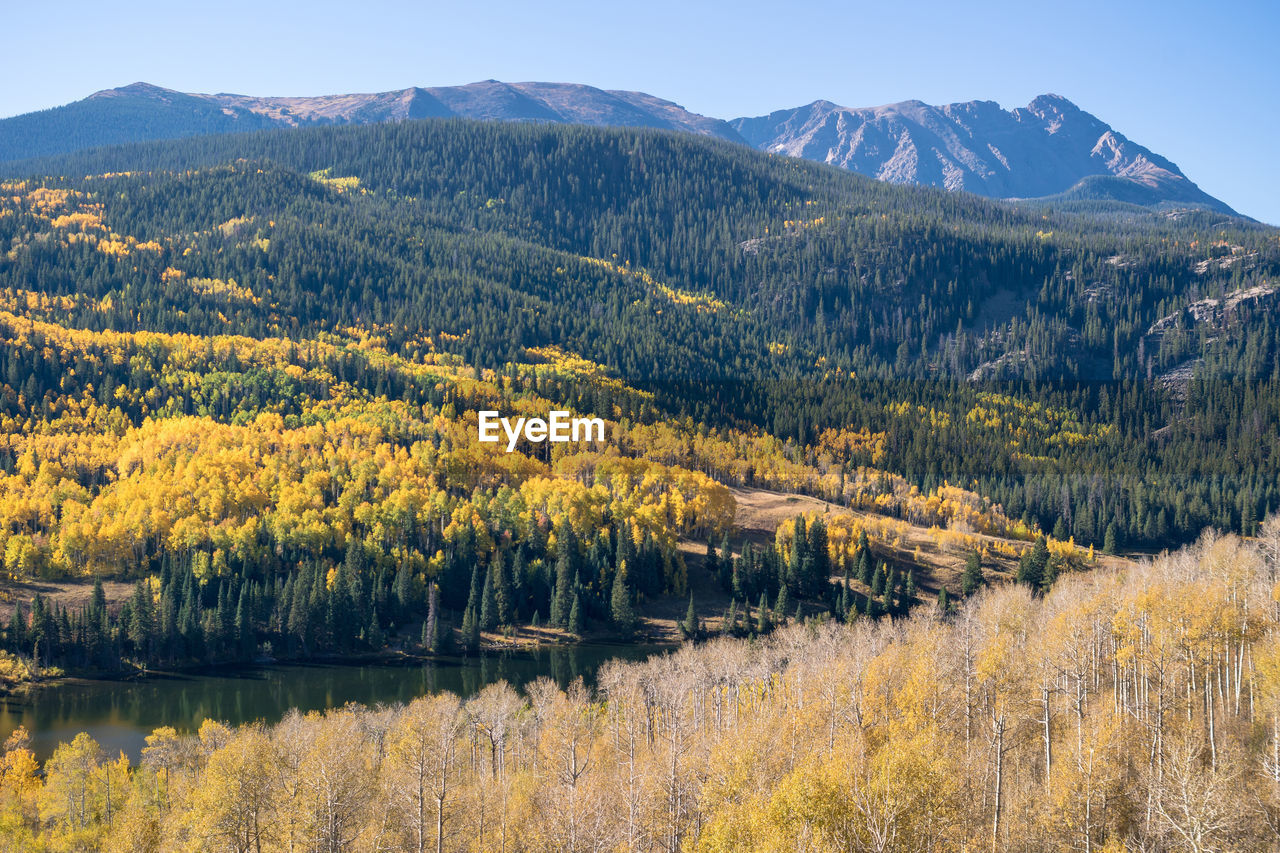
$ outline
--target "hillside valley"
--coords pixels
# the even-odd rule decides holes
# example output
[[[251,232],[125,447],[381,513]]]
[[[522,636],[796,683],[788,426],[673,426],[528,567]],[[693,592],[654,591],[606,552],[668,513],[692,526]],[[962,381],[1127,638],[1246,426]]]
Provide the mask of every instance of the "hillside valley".
[[[1211,209],[1170,213],[1108,203],[1002,201],[886,182],[685,132],[449,119],[276,130],[143,143],[26,163],[0,182],[0,407],[4,569],[13,595],[5,646],[36,666],[75,671],[167,667],[247,660],[475,648],[515,636],[643,638],[647,618],[665,635],[756,634],[800,617],[884,619],[980,588],[963,579],[972,558],[990,580],[1048,589],[1058,577],[1194,540],[1207,525],[1251,535],[1280,502],[1280,334],[1268,318],[1280,251],[1276,231]],[[544,414],[556,407],[607,421],[604,446],[519,444],[514,453],[475,441],[478,410]],[[1187,372],[1175,394],[1160,375]]]

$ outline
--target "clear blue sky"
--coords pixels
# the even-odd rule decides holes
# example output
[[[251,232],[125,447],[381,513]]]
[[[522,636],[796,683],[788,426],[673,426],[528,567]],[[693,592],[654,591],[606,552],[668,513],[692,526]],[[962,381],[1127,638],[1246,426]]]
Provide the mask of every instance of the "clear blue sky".
[[[5,64],[0,117],[66,103],[96,91],[141,80],[185,91],[281,95],[325,94],[466,83],[482,79],[566,81],[651,92],[701,113],[724,118],[765,113],[822,98],[855,107],[915,98],[934,103],[986,98],[1014,108],[1047,91],[1064,95],[1140,143],[1173,160],[1201,187],[1246,214],[1280,225],[1280,2],[1269,0],[1063,2],[904,0],[896,2],[712,2],[657,0],[630,3],[488,0],[484,2],[244,2],[91,2],[34,3],[6,0],[3,11]]]

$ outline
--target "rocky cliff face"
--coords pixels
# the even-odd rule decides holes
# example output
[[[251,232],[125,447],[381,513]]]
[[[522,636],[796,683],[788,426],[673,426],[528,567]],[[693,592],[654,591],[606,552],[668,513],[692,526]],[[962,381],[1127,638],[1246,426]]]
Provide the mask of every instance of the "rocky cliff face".
[[[764,150],[825,162],[889,182],[918,184],[968,191],[997,198],[1036,198],[1070,192],[1088,178],[1115,178],[1136,186],[1144,202],[1165,201],[1199,204],[1226,211],[1226,206],[1201,191],[1173,163],[1135,143],[1061,96],[1042,94],[1025,107],[1007,111],[989,100],[937,106],[911,101],[858,110],[823,101],[755,118],[739,118],[730,123],[748,143]],[[1076,197],[1122,196],[1119,188],[1093,182],[1076,191]]]

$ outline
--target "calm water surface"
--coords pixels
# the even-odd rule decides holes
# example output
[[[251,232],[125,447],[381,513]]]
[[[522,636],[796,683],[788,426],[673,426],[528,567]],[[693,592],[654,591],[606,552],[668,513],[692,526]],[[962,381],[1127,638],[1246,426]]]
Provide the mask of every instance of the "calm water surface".
[[[494,681],[504,680],[518,688],[541,675],[551,677],[563,686],[579,676],[591,684],[599,667],[609,659],[638,660],[669,650],[669,646],[619,645],[583,645],[490,653],[477,657],[441,657],[428,663],[326,664],[287,664],[219,669],[197,673],[154,676],[135,681],[74,680],[45,687],[21,696],[0,698],[0,742],[21,724],[31,733],[33,749],[43,761],[60,742],[70,741],[78,732],[87,731],[111,756],[122,750],[136,763],[146,735],[161,725],[192,733],[206,717],[236,724],[257,720],[276,722],[291,708],[307,711],[338,707],[352,701],[367,705],[401,703],[426,694],[448,690],[467,698]]]

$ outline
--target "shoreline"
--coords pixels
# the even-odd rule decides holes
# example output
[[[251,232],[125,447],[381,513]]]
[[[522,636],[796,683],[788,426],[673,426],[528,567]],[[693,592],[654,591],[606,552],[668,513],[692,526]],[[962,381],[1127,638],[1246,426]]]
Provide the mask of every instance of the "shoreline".
[[[125,671],[76,670],[55,675],[45,675],[7,687],[0,687],[0,699],[16,697],[46,689],[79,682],[112,682],[125,683],[209,675],[259,667],[290,666],[341,666],[396,665],[411,666],[513,652],[536,652],[548,649],[570,649],[580,646],[615,646],[621,648],[633,646],[667,646],[673,649],[679,647],[680,641],[664,637],[661,632],[638,634],[627,641],[614,635],[588,636],[573,638],[555,629],[525,627],[520,632],[537,631],[535,636],[508,638],[501,634],[484,634],[479,649],[469,652],[457,649],[446,652],[416,652],[395,648],[349,654],[324,654],[308,656],[260,657],[246,661],[221,661]]]

